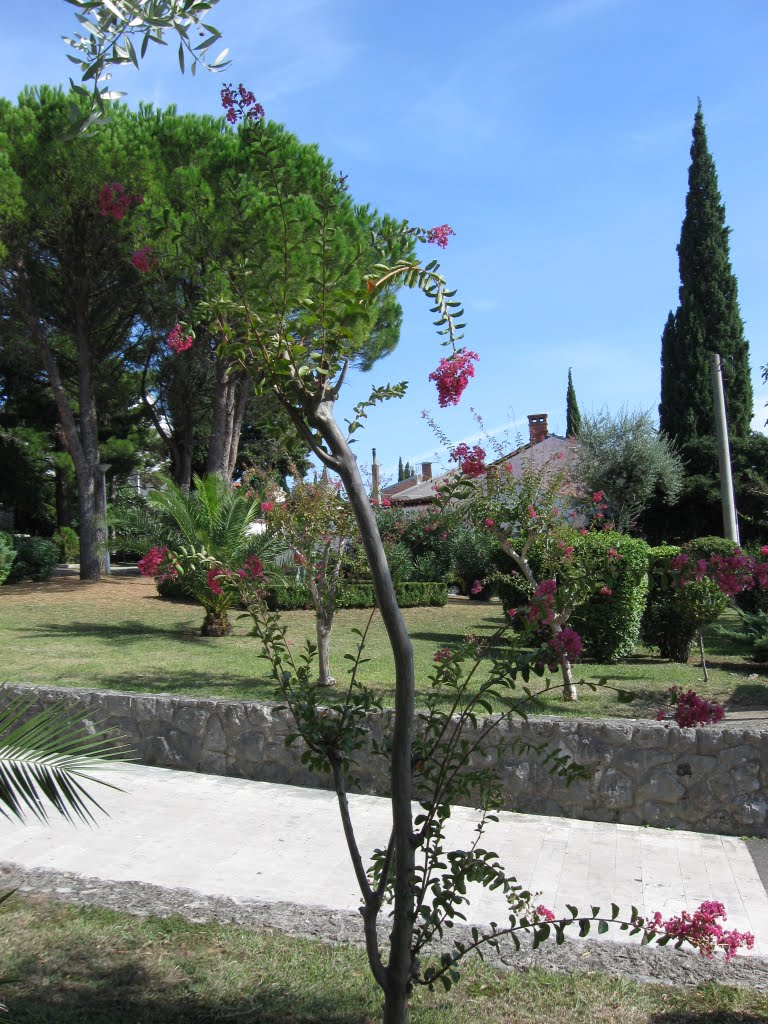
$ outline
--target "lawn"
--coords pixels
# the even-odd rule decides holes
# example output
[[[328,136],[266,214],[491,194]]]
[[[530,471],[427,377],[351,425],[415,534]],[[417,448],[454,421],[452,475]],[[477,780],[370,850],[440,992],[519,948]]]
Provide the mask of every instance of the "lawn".
[[[233,635],[226,638],[201,638],[198,634],[203,615],[199,606],[159,600],[152,582],[143,578],[115,577],[94,584],[63,577],[38,584],[20,584],[0,589],[0,648],[2,652],[1,681],[248,699],[271,699],[275,693],[256,640],[250,636],[250,619],[235,619]],[[653,717],[663,701],[663,693],[671,684],[692,689],[736,708],[768,709],[768,689],[764,666],[750,661],[745,646],[724,633],[722,624],[711,628],[707,637],[710,680],[706,684],[695,657],[687,666],[666,662],[643,650],[618,665],[577,664],[577,678],[606,681],[638,695],[633,704],[621,704],[613,691],[601,689],[594,693],[584,687],[577,705],[564,703],[556,690],[530,704],[531,713],[598,716]],[[483,638],[491,635],[502,619],[500,605],[451,601],[445,608],[410,608],[403,612],[414,644],[418,690],[426,690],[435,652],[469,632]],[[380,618],[374,618],[361,677],[390,705],[393,698],[391,662],[385,633]],[[367,612],[339,611],[334,629],[332,668],[339,681],[347,679],[348,663],[343,656],[354,650],[353,626],[361,627],[367,619]],[[295,650],[315,634],[311,612],[290,612],[284,615]],[[735,625],[735,613],[726,613],[724,625]]]
[[[72,906],[16,895],[0,911],[0,960],[4,976],[17,980],[0,988],[0,996],[15,1024],[203,1024],[238,1021],[242,1024],[375,1024],[379,1019],[381,997],[371,978],[363,950],[351,946],[329,945],[241,927],[191,924],[181,919],[137,918],[111,911]],[[641,984],[592,972],[559,974],[536,969],[499,973],[476,961],[468,961],[462,968],[463,979],[449,994],[417,990],[411,1017],[412,1024],[552,1024],[763,1024],[768,1018],[768,995],[753,990],[709,984],[692,989]]]

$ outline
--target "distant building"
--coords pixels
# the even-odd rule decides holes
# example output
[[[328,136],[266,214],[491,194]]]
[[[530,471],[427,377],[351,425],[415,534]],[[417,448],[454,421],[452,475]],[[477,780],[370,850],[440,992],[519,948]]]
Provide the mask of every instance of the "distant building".
[[[548,433],[548,414],[532,414],[528,416],[529,426],[529,442],[488,464],[484,476],[486,480],[502,469],[518,477],[525,465],[538,471],[551,462],[559,468],[567,468],[578,448],[578,440],[572,436],[568,438]],[[392,506],[407,508],[426,507],[436,501],[436,488],[456,475],[456,470],[434,477],[431,462],[423,462],[421,468],[421,473],[381,489],[381,499],[389,501]]]

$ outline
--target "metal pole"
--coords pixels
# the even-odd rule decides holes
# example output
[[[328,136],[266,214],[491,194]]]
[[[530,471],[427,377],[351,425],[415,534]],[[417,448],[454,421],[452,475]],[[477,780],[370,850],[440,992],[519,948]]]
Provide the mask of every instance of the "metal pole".
[[[728,435],[720,354],[710,353],[712,378],[714,413],[718,451],[724,536],[736,544],[740,543],[734,496]]]

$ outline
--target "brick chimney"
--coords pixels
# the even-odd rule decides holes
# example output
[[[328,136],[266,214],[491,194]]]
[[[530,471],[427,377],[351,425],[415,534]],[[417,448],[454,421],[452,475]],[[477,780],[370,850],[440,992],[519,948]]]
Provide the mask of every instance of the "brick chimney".
[[[422,462],[421,466],[422,470],[422,480],[427,481],[432,480],[432,462]]]
[[[533,445],[540,442],[548,437],[548,414],[528,414],[530,444]]]

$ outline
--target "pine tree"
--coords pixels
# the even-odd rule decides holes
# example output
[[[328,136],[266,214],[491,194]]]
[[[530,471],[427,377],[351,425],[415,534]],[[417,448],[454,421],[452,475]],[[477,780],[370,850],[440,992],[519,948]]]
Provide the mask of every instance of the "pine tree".
[[[398,470],[398,482],[404,481],[405,477],[404,472],[404,467],[402,457],[399,457]]]
[[[708,147],[700,101],[694,121],[686,211],[678,247],[681,285],[679,291],[680,304],[675,315],[670,313],[662,335],[660,426],[670,437],[683,444],[715,433],[709,358],[710,352],[719,352],[723,359],[729,432],[733,438],[749,436],[753,402],[749,365],[749,350],[738,305],[737,282],[730,265],[729,233],[718,187],[716,168]]]
[[[566,436],[570,437],[579,435],[582,426],[581,416],[572,379],[572,371],[569,367],[568,375],[567,398],[566,421]]]

